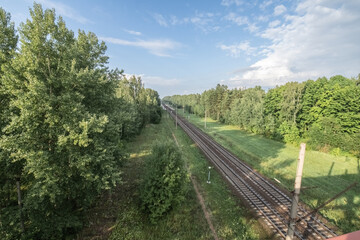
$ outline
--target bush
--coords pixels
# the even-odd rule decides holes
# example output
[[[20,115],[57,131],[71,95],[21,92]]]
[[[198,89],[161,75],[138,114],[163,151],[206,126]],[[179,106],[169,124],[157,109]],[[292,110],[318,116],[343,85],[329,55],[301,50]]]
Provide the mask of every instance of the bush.
[[[299,131],[295,123],[290,123],[285,121],[280,125],[279,130],[284,139],[284,142],[289,143],[296,144],[298,143],[300,139],[299,135]]]
[[[159,124],[161,120],[162,112],[160,106],[157,106],[153,107],[150,111],[150,123],[157,124]]]
[[[156,142],[152,148],[152,155],[145,160],[145,173],[143,183],[141,189],[142,208],[149,214],[150,221],[154,223],[175,205],[184,199],[184,184],[186,180],[186,174],[183,161],[180,153],[177,147],[171,142],[163,142],[165,143]]]

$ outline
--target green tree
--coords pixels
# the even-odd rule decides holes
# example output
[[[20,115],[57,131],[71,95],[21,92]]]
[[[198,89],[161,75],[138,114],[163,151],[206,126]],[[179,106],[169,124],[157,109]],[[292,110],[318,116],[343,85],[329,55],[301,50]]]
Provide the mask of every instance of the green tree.
[[[240,127],[252,132],[259,133],[263,132],[264,112],[263,108],[265,92],[259,87],[254,87],[256,88],[251,88],[243,91],[243,95],[241,99],[235,99],[231,106],[231,115],[232,123],[240,126]]]
[[[286,121],[290,121],[296,124],[297,116],[301,108],[301,102],[303,93],[304,85],[303,83],[294,82],[290,82],[281,87],[283,88],[282,95],[282,99],[280,103],[279,120],[281,122]]]
[[[158,93],[155,90],[147,88],[145,90],[146,99],[146,103],[149,113],[149,117],[148,122],[157,124],[161,121],[161,117],[162,113],[160,105],[161,103]]]
[[[3,64],[8,62],[13,58],[17,44],[18,40],[18,35],[17,37],[16,33],[13,21],[12,23],[11,20],[11,15],[4,10],[4,9],[0,7],[0,61],[0,66],[4,65]],[[1,68],[0,71],[2,73]]]
[[[296,125],[296,123],[292,122],[284,121],[279,127],[279,132],[282,136],[284,141],[287,143],[298,144],[300,139],[299,135],[299,131]]]
[[[278,129],[281,124],[282,124],[280,120],[281,104],[283,97],[283,88],[277,86],[277,87],[274,88],[269,90],[266,94],[264,98],[264,120],[265,128],[264,130],[266,135],[275,139],[281,140],[283,136],[279,133]]]
[[[186,174],[183,161],[180,152],[173,142],[158,142],[153,145],[151,156],[146,159],[145,164],[145,173],[141,191],[142,206],[145,211],[149,213],[150,221],[154,223],[174,206],[184,199],[184,184],[186,180]]]
[[[59,239],[82,227],[82,210],[91,204],[101,190],[110,188],[120,181],[119,163],[122,157],[121,142],[118,136],[119,130],[113,118],[116,104],[115,91],[116,83],[108,80],[106,67],[107,58],[104,54],[106,49],[105,43],[99,43],[95,34],[80,32],[76,40],[72,32],[67,29],[61,17],[56,19],[54,10],[44,10],[36,3],[30,11],[31,19],[22,24],[19,31],[21,44],[18,55],[5,69],[2,83],[6,92],[10,97],[10,107],[14,109],[10,122],[4,129],[4,134],[0,143],[1,148],[10,153],[9,163],[20,165],[17,175],[21,177],[24,194],[24,205],[28,238],[45,239]],[[11,227],[7,231],[12,232]]]
[[[6,237],[19,238],[21,230],[19,225],[20,221],[20,217],[18,209],[16,206],[17,199],[16,194],[16,179],[21,169],[21,164],[13,163],[8,161],[10,153],[0,146],[0,223],[0,235]],[[16,54],[15,52],[17,44],[18,38],[15,31],[14,24],[11,20],[11,16],[4,9],[0,8],[0,140],[3,135],[3,128],[9,123],[11,114],[12,112],[9,106],[10,96],[4,90],[3,78],[7,68],[9,68],[9,64]],[[16,223],[12,232],[7,232],[7,229],[12,223]]]

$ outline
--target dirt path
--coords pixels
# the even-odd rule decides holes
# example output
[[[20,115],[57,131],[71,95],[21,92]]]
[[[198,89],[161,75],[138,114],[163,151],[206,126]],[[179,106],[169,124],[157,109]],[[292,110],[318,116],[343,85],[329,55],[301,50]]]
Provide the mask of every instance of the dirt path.
[[[192,175],[191,177],[190,177],[195,191],[198,199],[203,211],[208,224],[210,229],[211,229],[213,235],[215,240],[217,240],[219,239],[217,235],[214,227],[211,220],[210,214],[207,210],[205,205],[204,200],[201,194],[198,189],[198,185],[196,181]]]
[[[212,223],[210,214],[206,208],[205,204],[204,199],[199,190],[198,183],[197,183],[195,178],[193,177],[189,171],[188,167],[186,166],[187,171],[190,173],[190,178],[195,191],[200,204],[204,214],[206,220],[208,224],[213,236],[215,240],[219,240],[218,236]],[[174,139],[178,147],[180,147],[177,140],[175,135],[172,133]]]

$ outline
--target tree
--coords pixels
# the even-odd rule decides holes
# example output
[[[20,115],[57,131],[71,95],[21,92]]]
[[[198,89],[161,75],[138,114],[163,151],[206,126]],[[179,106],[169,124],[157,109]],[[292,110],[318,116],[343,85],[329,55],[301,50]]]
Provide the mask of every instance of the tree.
[[[28,238],[45,239],[58,239],[82,227],[82,210],[90,205],[101,190],[109,189],[120,181],[119,165],[123,157],[118,125],[113,121],[116,83],[108,80],[106,67],[107,58],[104,54],[106,49],[104,43],[99,43],[95,35],[81,32],[76,40],[73,33],[67,29],[61,17],[56,20],[55,10],[43,10],[40,5],[36,4],[30,11],[31,19],[20,26],[21,46],[18,54],[4,70],[3,85],[6,92],[10,97],[10,107],[14,109],[10,122],[4,129],[5,134],[0,143],[1,148],[10,153],[9,163],[19,165],[17,175],[21,177],[23,188],[27,190],[24,194],[24,205]]]
[[[8,62],[13,58],[17,44],[18,40],[18,35],[17,37],[13,22],[11,22],[11,15],[4,10],[4,9],[0,7],[0,61],[0,66],[4,65],[3,64]],[[1,70],[0,68],[0,72],[3,73]]]
[[[161,121],[161,117],[162,113],[160,105],[161,103],[158,93],[155,90],[147,88],[145,90],[146,99],[146,103],[149,113],[149,117],[148,122],[157,124]]]
[[[9,121],[10,112],[9,105],[9,97],[4,90],[3,82],[2,78],[4,74],[3,68],[9,67],[8,65],[14,57],[18,39],[14,26],[14,22],[11,22],[11,18],[10,14],[5,11],[4,9],[0,8],[0,137],[2,133],[2,130],[6,125]]]
[[[283,88],[277,86],[277,87],[274,88],[269,90],[266,94],[264,100],[264,116],[265,130],[265,134],[270,137],[280,140],[282,139],[282,135],[279,133],[278,129],[281,124],[282,124],[280,120],[281,102],[283,98]]]
[[[16,180],[21,169],[21,164],[8,162],[10,153],[5,149],[0,146],[0,223],[0,235],[5,237],[19,238],[21,230],[19,224],[15,224],[13,232],[9,233],[6,229],[13,223],[20,223],[20,215],[17,206],[16,183]],[[3,81],[4,73],[10,68],[9,65],[16,54],[15,52],[17,44],[18,38],[15,31],[14,24],[11,20],[11,16],[4,9],[0,8],[0,140],[3,136],[3,128],[9,123],[12,112],[9,105],[10,97],[4,90],[4,85]]]
[[[263,132],[263,123],[264,119],[263,114],[263,104],[265,93],[260,87],[254,87],[256,88],[251,88],[243,91],[243,95],[241,99],[235,99],[231,106],[231,115],[232,123],[238,125],[242,128],[257,133]]]
[[[141,192],[142,206],[145,211],[149,213],[150,221],[154,223],[167,212],[176,204],[180,202],[184,199],[184,184],[186,180],[186,173],[184,168],[184,164],[179,151],[173,142],[166,142],[158,143],[160,142],[153,144],[151,156],[146,159],[145,166],[145,174],[142,186]]]
[[[291,82],[290,82],[281,87],[283,88],[282,95],[282,102],[281,100],[280,105],[279,118],[280,122],[287,121],[294,122],[296,125],[297,115],[301,108],[301,102],[303,93],[304,85],[303,83]]]

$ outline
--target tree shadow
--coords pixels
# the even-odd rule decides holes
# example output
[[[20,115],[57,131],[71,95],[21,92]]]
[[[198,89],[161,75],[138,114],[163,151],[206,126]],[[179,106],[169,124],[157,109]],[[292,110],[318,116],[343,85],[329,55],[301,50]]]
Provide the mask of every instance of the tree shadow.
[[[331,223],[339,227],[345,233],[351,232],[360,229],[360,189],[359,185],[357,185],[345,193],[319,210],[319,212],[322,216],[327,218]],[[312,177],[307,177],[303,178],[303,182],[318,183],[317,188],[324,188],[321,195],[318,190],[315,191],[307,190],[301,192],[301,199],[307,202],[317,202],[316,207],[333,197],[338,193],[345,189],[354,182],[360,182],[360,175],[355,173],[356,174],[336,175],[330,176],[332,175],[310,178]],[[331,183],[330,186],[324,187],[324,183]]]
[[[245,132],[241,130],[235,129],[223,129],[219,128],[216,132],[216,136],[214,133],[210,132],[213,138],[233,147],[235,152],[242,152],[250,156],[251,159],[257,161],[261,158],[262,159],[274,158],[278,156],[278,154],[282,149],[286,147],[285,143],[280,142],[266,138],[263,136]],[[253,154],[250,153],[257,153]]]

